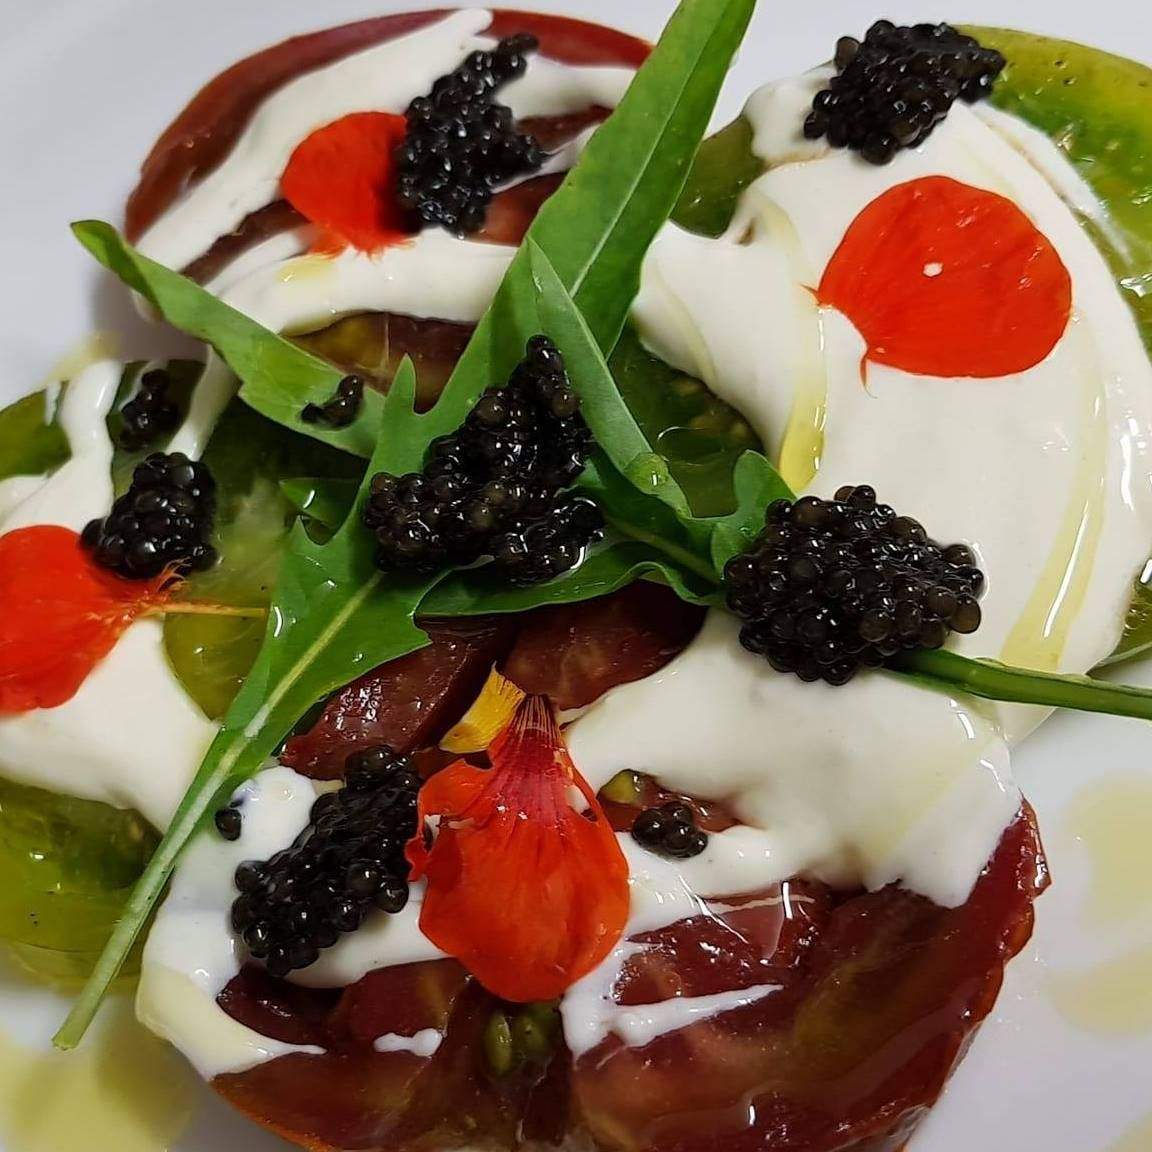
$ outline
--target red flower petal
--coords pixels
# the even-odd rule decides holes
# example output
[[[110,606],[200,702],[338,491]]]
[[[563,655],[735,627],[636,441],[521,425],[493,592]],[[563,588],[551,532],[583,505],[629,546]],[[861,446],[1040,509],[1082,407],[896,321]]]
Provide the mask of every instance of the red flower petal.
[[[294,151],[281,180],[281,192],[294,208],[322,231],[315,249],[333,254],[348,245],[366,252],[376,252],[407,238],[404,215],[395,198],[395,151],[404,139],[406,124],[404,116],[379,112],[361,112],[348,115],[313,132]]]
[[[868,344],[866,359],[916,374],[944,377],[998,377],[1022,372],[1045,359],[1063,335],[1071,313],[1072,294],[1069,273],[1050,242],[1011,200],[945,177],[931,176],[895,186],[873,201],[856,217],[829,263],[817,292],[819,303],[837,308],[853,322]]]
[[[141,612],[166,600],[170,578],[164,575],[151,582],[127,581],[94,564],[74,531],[59,526],[39,525],[15,530],[0,537],[0,716],[57,706],[72,698],[97,663],[111,650],[118,638]]]
[[[420,791],[421,819],[438,814],[440,826],[430,850],[419,835],[407,849],[415,877],[427,876],[428,885],[421,913],[420,927],[433,943],[462,962],[488,990],[508,1001],[552,1000],[607,956],[623,932],[629,909],[628,867],[618,842],[593,793],[572,764],[550,704],[541,696],[528,696],[512,721],[489,748],[490,769],[478,769],[461,760],[431,778]],[[583,814],[573,807],[573,786],[589,806]]]

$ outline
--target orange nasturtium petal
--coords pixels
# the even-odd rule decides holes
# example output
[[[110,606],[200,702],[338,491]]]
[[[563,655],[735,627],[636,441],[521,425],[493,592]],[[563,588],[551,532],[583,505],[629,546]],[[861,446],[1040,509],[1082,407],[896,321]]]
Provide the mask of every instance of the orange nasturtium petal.
[[[296,147],[281,178],[281,191],[286,200],[321,231],[315,249],[332,255],[347,246],[372,253],[404,241],[410,233],[395,195],[395,152],[404,139],[406,125],[405,116],[380,112],[362,112],[349,114],[313,132]]]
[[[163,575],[152,581],[128,581],[98,566],[80,544],[78,533],[60,526],[39,525],[17,529],[0,536],[0,716],[59,706],[73,697],[94,667],[109,653],[119,637],[140,613],[166,600],[170,577]]]
[[[896,185],[871,202],[855,218],[829,263],[817,291],[818,303],[836,308],[849,318],[867,342],[866,360],[924,376],[993,378],[1023,372],[1044,360],[1063,336],[1072,310],[1071,278],[1057,251],[1019,207],[1005,197],[941,176],[931,176]]]
[[[419,834],[407,848],[414,878],[428,878],[419,926],[432,942],[465,965],[488,990],[507,1001],[522,1002],[553,999],[597,965],[615,946],[625,927],[629,906],[628,865],[595,795],[571,762],[552,708],[544,696],[526,696],[512,720],[487,749],[491,767],[484,770],[459,760],[427,781],[420,792],[421,820],[438,815],[439,825],[430,849]]]

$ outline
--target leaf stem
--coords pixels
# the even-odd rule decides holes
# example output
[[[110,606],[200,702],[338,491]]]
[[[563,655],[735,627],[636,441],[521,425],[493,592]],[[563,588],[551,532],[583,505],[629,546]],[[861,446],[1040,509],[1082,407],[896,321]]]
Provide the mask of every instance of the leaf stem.
[[[714,586],[718,585],[716,573],[708,562],[689,550],[673,543],[657,533],[648,531],[611,514],[602,504],[601,509],[608,524],[630,538],[649,545],[662,552],[679,565],[704,579],[707,583]]]
[[[176,615],[203,615],[252,619],[264,619],[268,615],[265,607],[228,605],[199,601],[170,601],[147,611],[145,615],[159,616]]]
[[[1015,668],[994,661],[970,659],[947,650],[906,652],[890,662],[891,669],[908,675],[930,686],[950,688],[990,700],[1050,707],[1152,720],[1152,690],[1100,681],[1084,676],[1058,674]]]

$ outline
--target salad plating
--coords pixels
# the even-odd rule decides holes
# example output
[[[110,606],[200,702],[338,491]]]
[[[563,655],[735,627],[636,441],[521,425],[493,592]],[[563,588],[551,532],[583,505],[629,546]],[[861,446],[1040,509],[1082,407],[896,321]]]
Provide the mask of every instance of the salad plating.
[[[1119,261],[1090,194],[1046,141],[1006,113],[966,106],[1013,85],[1013,55],[947,25],[898,28],[886,20],[838,45],[836,68],[767,87],[690,163],[752,9],[751,0],[685,0],[651,56],[626,36],[559,18],[467,11],[386,18],[300,39],[237,67],[216,120],[195,101],[156,150],[133,206],[135,249],[104,224],[78,224],[79,239],[169,322],[211,346],[188,404],[172,367],[132,381],[105,363],[68,382],[59,422],[35,431],[0,499],[0,775],[68,793],[54,766],[131,687],[162,718],[214,680],[222,722],[187,725],[185,798],[155,822],[163,833],[59,1042],[76,1043],[155,906],[141,971],[139,1013],[245,1113],[308,1147],[514,1146],[590,1138],[598,1148],[701,1148],[789,1131],[808,1150],[900,1148],[993,1004],[1005,964],[1025,943],[1047,874],[1033,815],[1009,775],[1009,749],[1038,718],[1016,702],[1152,717],[1152,693],[1084,678],[1119,636],[1116,608],[1147,553],[1152,507],[1137,430],[1152,426],[1152,366],[1112,275],[1073,212],[1088,213],[1107,256]],[[973,419],[973,444],[1003,492],[1043,495],[1015,536],[940,432],[943,414],[979,383],[989,419]],[[402,333],[411,358],[373,351],[377,331]],[[1052,422],[1075,452],[1056,459],[1043,447]],[[811,1105],[861,1075],[873,1088]],[[89,797],[139,806],[130,785]],[[212,159],[174,157],[182,132]],[[892,1036],[908,1040],[899,1061],[880,1055]]]

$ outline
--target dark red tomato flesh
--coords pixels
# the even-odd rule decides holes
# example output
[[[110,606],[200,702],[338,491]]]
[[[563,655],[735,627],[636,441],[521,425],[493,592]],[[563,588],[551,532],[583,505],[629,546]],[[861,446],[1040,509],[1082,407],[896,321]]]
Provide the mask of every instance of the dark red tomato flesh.
[[[315,1149],[451,1148],[481,1133],[487,1142],[512,1148],[519,1138],[559,1140],[568,1125],[567,1068],[561,1058],[553,1068],[496,1080],[488,1075],[483,1058],[483,1033],[497,1004],[452,960],[398,966],[370,974],[338,996],[320,1020],[314,1015],[320,994],[309,993],[306,1023],[292,1029],[278,1016],[272,1024],[278,1037],[325,1048],[324,1055],[292,1054],[240,1073],[217,1077],[213,1085],[245,1114],[303,1147]],[[268,1018],[268,1001],[276,996],[245,973],[230,985],[219,1002],[236,1020],[258,1029]],[[410,1036],[427,1029],[441,1038],[435,1052],[424,1056],[408,1051],[375,1051],[374,1040],[385,1035]],[[279,1014],[301,1003],[298,993],[281,996],[276,1009]]]
[[[437,9],[374,18],[292,38],[236,63],[203,87],[160,137],[143,163],[140,179],[126,206],[126,232],[130,240],[136,240],[186,188],[220,163],[263,99],[294,78],[368,47],[412,32],[448,15],[454,9]],[[646,57],[650,46],[642,40],[604,26],[560,16],[495,9],[489,33],[496,38],[527,31],[539,38],[541,55],[574,65],[615,65],[637,67]]]
[[[373,670],[339,691],[329,700],[315,724],[305,733],[289,739],[280,760],[297,771],[321,780],[341,777],[346,756],[360,748],[376,744],[388,744],[402,754],[435,742],[474,700],[495,661],[506,651],[514,623],[508,618],[492,617],[448,623],[425,622],[431,642],[428,646]]]
[[[214,1081],[217,1088],[248,1115],[308,1149],[409,1150],[472,1146],[514,1148],[536,1139],[558,1143],[566,1133],[604,1149],[655,1152],[897,1152],[938,1095],[999,990],[1004,964],[1024,945],[1032,928],[1032,901],[1046,885],[1047,875],[1032,813],[1026,808],[1006,833],[966,904],[949,910],[893,886],[871,894],[842,895],[813,882],[791,881],[763,891],[711,902],[708,913],[635,938],[644,948],[630,959],[614,992],[620,1004],[651,1004],[677,996],[704,996],[768,983],[779,989],[739,1008],[629,1049],[613,1036],[575,1063],[561,1050],[543,1073],[497,1081],[484,1070],[483,1031],[497,1004],[452,961],[400,966],[371,974],[341,994],[294,989],[247,971],[229,986],[220,1003],[238,1020],[281,1039],[325,1047],[323,1056],[292,1055]],[[435,1054],[377,1053],[371,1042],[385,1033],[410,1034],[431,1027],[444,1037]]]
[[[538,609],[522,617],[518,637],[504,666],[504,674],[528,693],[547,694],[561,710],[588,705],[612,687],[655,673],[679,653],[698,631],[703,619],[703,610],[680,600],[672,591],[663,586],[641,580],[611,595],[575,604]]]
[[[1033,816],[1027,809],[1013,822],[966,904],[950,910],[894,886],[875,893],[809,904],[811,925],[802,949],[792,949],[788,965],[775,964],[770,936],[765,963],[745,935],[734,938],[745,959],[720,982],[707,936],[715,927],[706,918],[672,928],[675,939],[634,959],[616,993],[622,1002],[649,1002],[683,992],[702,994],[725,982],[779,984],[780,989],[745,1006],[629,1049],[613,1036],[576,1063],[573,1081],[575,1105],[596,1142],[603,1148],[668,1152],[763,1152],[896,1152],[935,1100],[998,993],[1005,963],[1023,947],[1033,929],[1032,903],[1048,881]]]

